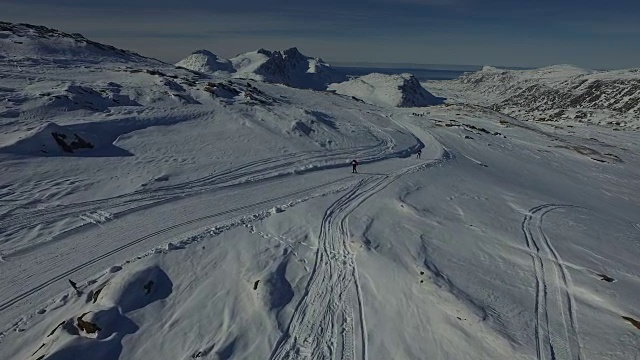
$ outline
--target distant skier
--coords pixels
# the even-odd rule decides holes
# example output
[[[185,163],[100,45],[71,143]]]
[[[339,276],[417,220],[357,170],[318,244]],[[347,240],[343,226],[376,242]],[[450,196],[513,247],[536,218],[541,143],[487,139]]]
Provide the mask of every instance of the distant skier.
[[[419,159],[421,158],[421,155],[422,151],[423,150],[419,149],[416,154],[416,158]]]
[[[358,161],[354,159],[351,163],[352,167],[352,173],[357,173],[357,166],[359,165]]]

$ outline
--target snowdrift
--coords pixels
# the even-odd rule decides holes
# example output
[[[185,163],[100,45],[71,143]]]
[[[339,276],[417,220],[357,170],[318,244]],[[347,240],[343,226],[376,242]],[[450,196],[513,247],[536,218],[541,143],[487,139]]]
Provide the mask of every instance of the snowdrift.
[[[374,73],[341,83],[331,84],[328,89],[336,92],[340,94],[354,97],[368,103],[382,106],[403,107],[420,107],[434,105],[442,103],[442,100],[434,96],[422,87],[417,79],[412,75],[407,73],[399,75],[388,75],[377,73]]]

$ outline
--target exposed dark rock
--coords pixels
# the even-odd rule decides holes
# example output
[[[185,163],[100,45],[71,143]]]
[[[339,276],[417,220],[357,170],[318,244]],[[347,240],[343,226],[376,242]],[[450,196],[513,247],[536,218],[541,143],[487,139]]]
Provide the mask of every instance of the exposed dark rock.
[[[64,325],[65,325],[66,321],[63,321],[57,325],[47,336],[48,337],[52,336],[55,332],[56,330]]]
[[[143,287],[146,293],[146,294],[150,294],[150,293],[152,290],[154,283],[154,282],[150,280],[150,281],[146,283]]]
[[[92,334],[102,330],[100,328],[97,324],[83,320],[83,317],[89,313],[85,313],[81,315],[81,316],[77,318],[77,326],[81,331],[85,331],[86,333],[91,334]]]
[[[622,318],[630,323],[638,329],[640,329],[640,321],[634,319],[630,317],[624,316],[622,316]]]
[[[94,145],[87,141],[86,141],[76,134],[74,134],[74,139],[69,143],[67,143],[67,136],[62,133],[52,132],[52,135],[56,142],[62,149],[64,151],[70,153],[74,153],[74,150],[83,149],[93,149]]]

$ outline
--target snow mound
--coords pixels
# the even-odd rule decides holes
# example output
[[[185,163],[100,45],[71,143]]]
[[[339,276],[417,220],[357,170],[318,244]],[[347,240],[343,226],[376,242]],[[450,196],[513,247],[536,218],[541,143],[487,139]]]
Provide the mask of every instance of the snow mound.
[[[351,96],[371,104],[384,106],[403,107],[418,107],[434,105],[441,103],[441,100],[430,93],[422,87],[417,79],[412,75],[407,73],[398,75],[389,75],[377,73],[373,73],[368,75],[354,79],[342,83],[330,84],[329,89],[343,95]]]
[[[190,55],[176,64],[176,66],[182,67],[191,70],[206,73],[214,73],[219,71],[231,73],[236,71],[230,61],[220,57],[207,50],[202,49],[194,52]]]
[[[236,56],[230,60],[236,71],[235,77],[251,79],[272,83],[284,84],[291,87],[321,90],[326,89],[328,84],[345,80],[343,76],[320,58],[312,58],[301,54],[296,47],[281,51],[272,51],[261,49]]]
[[[157,265],[150,265],[126,271],[120,271],[114,277],[106,276],[92,289],[86,293],[79,291],[77,300],[67,298],[66,301],[72,301],[76,306],[66,312],[66,318],[62,321],[55,321],[58,325],[43,339],[39,348],[33,353],[37,358],[60,359],[81,358],[104,359],[113,359],[118,358],[123,350],[122,342],[125,337],[139,331],[140,327],[129,317],[129,313],[169,297],[173,290],[173,284],[166,273]],[[81,294],[85,300],[82,301]]]
[[[89,40],[80,34],[70,34],[46,27],[27,24],[17,24],[6,22],[0,22],[0,57],[15,60],[24,60],[24,59],[59,62],[64,61],[72,61],[76,63],[93,63],[108,62],[127,63],[127,62],[160,64],[160,61],[142,56],[136,53]]]
[[[96,297],[96,301],[100,304],[106,307],[118,307],[122,313],[127,313],[144,307],[158,300],[166,298],[171,294],[173,285],[166,273],[160,267],[155,266],[144,267],[132,273],[126,273],[116,277],[105,286]]]

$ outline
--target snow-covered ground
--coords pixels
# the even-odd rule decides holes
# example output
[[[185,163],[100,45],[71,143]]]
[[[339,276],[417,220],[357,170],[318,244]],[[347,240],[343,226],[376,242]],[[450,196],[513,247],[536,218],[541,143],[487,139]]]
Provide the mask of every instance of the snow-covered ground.
[[[148,60],[72,64],[74,57],[50,62],[11,58],[9,51],[1,56],[0,149],[0,359],[637,359],[640,339],[640,143],[636,133],[577,123],[569,129],[524,122],[481,106],[465,103],[406,109],[365,104],[342,95],[245,80],[216,78]],[[358,174],[351,174],[350,160],[359,159]]]

